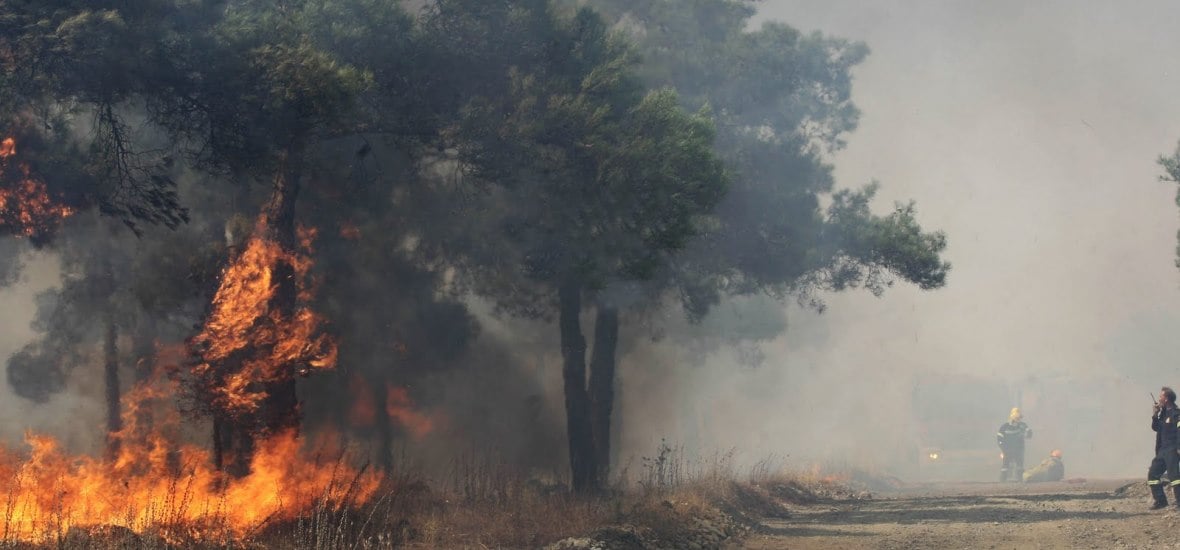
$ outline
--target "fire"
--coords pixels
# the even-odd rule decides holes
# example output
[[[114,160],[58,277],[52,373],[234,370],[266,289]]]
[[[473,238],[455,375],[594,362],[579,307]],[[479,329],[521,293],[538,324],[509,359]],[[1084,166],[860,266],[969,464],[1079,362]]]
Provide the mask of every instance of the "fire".
[[[54,203],[49,196],[46,184],[32,176],[31,171],[27,164],[17,162],[15,168],[20,173],[12,187],[0,188],[0,227],[9,227],[19,235],[31,237],[50,231],[63,219],[73,214],[74,210],[66,206]],[[0,175],[6,182],[12,179],[10,163],[16,154],[16,142],[14,138],[8,137],[0,141]]]
[[[139,532],[151,531],[172,542],[202,539],[219,532],[239,540],[269,523],[291,520],[321,504],[336,506],[363,504],[376,495],[381,479],[374,473],[354,470],[343,460],[321,464],[303,458],[299,440],[288,432],[260,441],[249,474],[241,478],[226,477],[212,468],[207,451],[197,446],[178,443],[180,420],[169,398],[177,392],[176,382],[159,375],[131,390],[124,398],[124,429],[114,436],[121,442],[117,456],[109,461],[65,454],[53,438],[28,433],[26,440],[31,450],[25,454],[0,448],[0,506],[4,512],[3,537],[7,541],[49,542],[72,527],[120,526]],[[141,421],[150,408],[151,427]]]
[[[354,223],[350,221],[342,221],[339,225],[339,236],[344,239],[349,240],[359,240],[361,237],[361,232],[359,227]]]
[[[848,483],[852,479],[852,475],[846,471],[832,471],[827,467],[819,463],[812,463],[809,468],[807,474],[808,478],[823,485],[836,485]]]
[[[406,388],[393,386],[388,384],[387,391],[386,413],[410,432],[413,436],[420,438],[431,432],[434,428],[435,422],[430,416],[417,412],[413,407],[413,403]]]
[[[299,302],[304,304],[311,299],[312,291],[309,274],[312,263],[303,251],[286,251],[269,234],[263,217],[241,253],[225,271],[213,301],[213,309],[202,331],[193,340],[203,361],[193,372],[211,394],[215,408],[233,415],[255,413],[267,395],[260,385],[292,379],[296,374],[306,375],[314,371],[331,369],[336,365],[337,351],[335,342],[323,330],[324,322],[321,316],[304,305],[286,315],[273,305],[279,285],[275,271],[282,262],[292,267]],[[299,236],[305,250],[309,250],[314,231],[301,229]]]
[[[841,484],[846,483],[850,480],[850,476],[846,474],[829,474],[820,478],[820,482],[824,484]]]
[[[377,409],[372,395],[365,386],[365,382],[358,375],[353,377],[350,383],[351,395],[353,399],[349,413],[349,420],[352,425],[356,427],[368,428],[373,426],[375,422]]]
[[[417,410],[407,388],[397,386],[387,382],[385,389],[385,414],[414,437],[420,439],[431,433],[436,427],[438,423],[436,416]],[[372,390],[368,388],[366,383],[359,375],[353,377],[349,384],[354,399],[349,415],[352,425],[359,427],[370,427],[374,425],[377,412],[377,407],[373,400]]]

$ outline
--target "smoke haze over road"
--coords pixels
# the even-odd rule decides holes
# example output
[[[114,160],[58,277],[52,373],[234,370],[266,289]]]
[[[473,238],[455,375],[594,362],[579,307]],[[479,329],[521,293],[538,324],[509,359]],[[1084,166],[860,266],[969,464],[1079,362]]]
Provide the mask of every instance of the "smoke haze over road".
[[[853,99],[863,111],[860,126],[831,158],[841,187],[881,181],[880,205],[915,200],[922,223],[948,233],[947,257],[954,266],[946,288],[928,293],[901,284],[878,299],[863,291],[830,296],[823,316],[791,309],[788,333],[765,348],[766,364],[756,369],[734,367],[732,357],[719,357],[693,377],[692,394],[709,405],[710,434],[719,446],[801,456],[845,457],[854,463],[875,461],[889,442],[904,434],[913,377],[922,372],[959,373],[999,380],[1016,388],[1034,385],[1065,390],[1050,400],[1024,392],[1027,420],[1036,430],[1026,461],[1036,462],[1052,448],[1063,447],[1071,475],[1140,475],[1149,459],[1148,394],[1165,384],[1178,385],[1180,278],[1174,265],[1177,223],[1173,184],[1159,182],[1158,155],[1171,153],[1180,134],[1180,75],[1170,57],[1180,46],[1173,24],[1180,16],[1180,6],[1171,2],[1143,2],[1129,7],[1103,3],[922,1],[880,3],[771,0],[758,3],[759,20],[783,21],[797,28],[865,42],[873,52],[854,72]],[[996,403],[993,425],[1004,421],[1009,403]],[[624,414],[642,415],[643,404],[632,403]],[[651,446],[659,429],[637,437]],[[1063,401],[1078,411],[1060,411]]]

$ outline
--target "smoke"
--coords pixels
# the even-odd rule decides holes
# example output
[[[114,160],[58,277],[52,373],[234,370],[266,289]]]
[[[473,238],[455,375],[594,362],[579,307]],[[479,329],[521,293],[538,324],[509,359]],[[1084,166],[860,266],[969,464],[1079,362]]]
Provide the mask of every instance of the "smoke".
[[[23,398],[11,384],[0,384],[0,413],[6,421],[0,423],[0,442],[9,446],[20,445],[27,430],[58,435],[65,448],[77,451],[94,451],[101,440],[98,422],[88,425],[88,419],[101,418],[101,396],[94,390],[102,386],[98,382],[101,377],[82,371],[71,377],[58,377],[51,387],[46,387],[44,373],[36,372],[30,377],[48,391],[40,394],[44,399],[40,402]],[[19,260],[23,265],[20,275],[10,286],[0,288],[0,309],[6,312],[0,334],[0,356],[11,357],[19,362],[23,358],[35,359],[36,355],[23,355],[21,350],[35,341],[38,334],[30,325],[38,309],[37,297],[54,288],[59,282],[60,264],[56,254],[42,251],[34,251],[27,247],[27,242],[17,241],[16,248],[20,250]]]
[[[705,368],[650,371],[647,358],[627,358],[624,378],[654,381],[625,394],[629,453],[650,453],[660,437],[690,437],[673,403],[695,401],[703,429],[699,438],[752,455],[775,453],[806,461],[817,457],[888,466],[889,442],[913,437],[912,388],[938,376],[957,376],[1007,388],[1007,400],[990,404],[992,413],[978,434],[980,447],[995,449],[993,429],[1005,420],[1009,407],[1023,403],[1027,420],[1034,430],[1026,461],[1038,460],[1054,448],[1063,448],[1068,476],[1139,476],[1149,459],[1153,437],[1148,425],[1149,395],[1165,384],[1175,386],[1177,273],[1173,264],[1177,218],[1171,185],[1159,183],[1155,157],[1170,151],[1180,134],[1180,107],[1169,97],[1180,76],[1161,62],[1180,42],[1169,26],[1180,13],[1175,3],[1148,2],[1131,9],[1110,5],[1051,2],[915,2],[880,4],[771,0],[758,4],[760,20],[777,20],[868,44],[873,53],[855,71],[853,97],[863,114],[857,131],[848,136],[848,147],[830,157],[842,187],[880,179],[879,205],[914,199],[924,226],[945,230],[950,239],[946,257],[955,265],[946,288],[926,293],[899,285],[879,299],[857,292],[824,297],[829,307],[822,317],[790,307],[788,333],[763,348],[767,360],[757,369],[742,368],[737,358],[718,353]],[[993,480],[995,471],[975,474]]]
[[[702,455],[735,448],[744,464],[775,454],[791,463],[838,462],[904,473],[927,419],[915,407],[915,389],[972,380],[997,390],[951,396],[973,413],[961,423],[978,428],[978,448],[994,449],[993,430],[1017,404],[1034,430],[1027,461],[1061,447],[1070,476],[1139,475],[1148,450],[1147,395],[1172,381],[1180,301],[1173,262],[1176,216],[1171,187],[1158,182],[1154,159],[1180,138],[1180,107],[1171,99],[1180,75],[1158,64],[1180,41],[1168,26],[1180,9],[1165,2],[1078,10],[1075,3],[918,1],[897,5],[769,0],[759,3],[759,17],[867,43],[874,52],[854,70],[853,99],[862,111],[859,127],[830,159],[841,188],[881,180],[877,206],[914,199],[923,225],[949,234],[947,258],[956,266],[945,289],[925,293],[901,284],[878,298],[862,291],[824,295],[826,313],[762,298],[724,301],[696,326],[673,307],[624,320],[617,417],[618,466],[652,454],[662,438]],[[359,157],[348,173],[312,172],[299,217],[321,230],[315,246],[320,306],[341,346],[340,372],[300,382],[310,426],[345,425],[367,446],[380,437],[376,427],[348,425],[358,393],[398,387],[434,426],[425,436],[396,424],[392,436],[424,457],[443,458],[471,449],[493,452],[527,469],[560,470],[565,458],[557,329],[547,322],[498,319],[486,305],[450,288],[447,272],[413,254],[415,243],[437,227],[441,205],[419,201],[413,163],[390,159],[389,146],[334,143]],[[251,220],[269,191],[263,187],[192,177],[181,180],[180,192],[193,220],[176,231],[147,231],[142,239],[112,238],[72,223],[62,230],[74,253],[102,244],[119,250],[120,291],[127,302],[124,375],[134,372],[133,333],[174,344],[193,334],[234,242],[224,237],[235,216]],[[59,277],[59,255],[29,252],[20,241],[4,240],[0,253],[0,304],[6,315],[0,345],[12,386],[0,390],[1,436],[14,443],[27,427],[65,435],[81,447],[98,445],[102,400],[95,343],[79,350],[82,364],[67,370],[56,347],[66,323],[28,327],[39,316],[35,295],[60,296],[73,271]]]

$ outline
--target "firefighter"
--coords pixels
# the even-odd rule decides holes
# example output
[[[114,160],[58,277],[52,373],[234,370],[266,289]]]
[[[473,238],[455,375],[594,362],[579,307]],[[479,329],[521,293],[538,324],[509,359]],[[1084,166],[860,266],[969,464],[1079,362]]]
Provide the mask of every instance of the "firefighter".
[[[1062,460],[1062,451],[1058,450],[1053,450],[1048,458],[1043,461],[1037,466],[1025,472],[1023,478],[1024,482],[1038,482],[1059,481],[1064,478],[1064,466]]]
[[[1166,507],[1168,503],[1160,476],[1166,471],[1176,504],[1180,507],[1180,453],[1180,411],[1175,404],[1176,394],[1170,387],[1162,387],[1158,400],[1153,409],[1152,428],[1156,433],[1155,456],[1151,462],[1148,474],[1148,483],[1154,499],[1153,510]]]
[[[1010,477],[1013,482],[1021,482],[1023,475],[1024,441],[1032,437],[1032,432],[1022,419],[1022,415],[1018,406],[1011,409],[1008,422],[1001,425],[997,433],[997,442],[1001,450],[1002,466],[1000,478],[1000,482],[1007,481]]]

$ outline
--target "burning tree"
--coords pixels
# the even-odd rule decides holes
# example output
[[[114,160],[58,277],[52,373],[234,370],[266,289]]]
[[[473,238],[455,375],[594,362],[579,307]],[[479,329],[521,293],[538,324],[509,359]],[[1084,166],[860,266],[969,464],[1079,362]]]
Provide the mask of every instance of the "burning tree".
[[[74,213],[74,209],[52,198],[45,183],[36,177],[27,163],[21,162],[16,155],[16,140],[12,136],[0,140],[0,181],[4,181],[6,185],[0,188],[0,226],[18,235],[35,239],[44,238],[53,232],[63,219]]]
[[[53,200],[65,197],[68,208],[76,212],[93,206],[139,233],[145,225],[162,225],[173,228],[187,220],[187,212],[179,203],[173,178],[173,148],[152,138],[152,130],[159,129],[158,120],[141,107],[176,92],[172,83],[182,80],[185,40],[173,40],[176,36],[194,37],[218,16],[216,7],[190,5],[186,11],[170,0],[145,0],[134,5],[82,4],[51,0],[47,1],[6,4],[0,30],[0,125],[15,139],[21,161],[33,167],[31,176],[46,184]],[[20,185],[26,204],[40,203],[44,215],[60,217],[46,202],[30,201],[32,193],[41,193],[39,185]]]
[[[209,406],[207,412],[214,417],[214,451],[217,468],[224,466],[223,453],[229,448],[238,473],[243,475],[252,457],[253,437],[293,430],[298,424],[298,407],[293,386],[296,377],[335,367],[337,350],[335,343],[323,330],[323,318],[308,307],[313,291],[309,275],[312,231],[302,230],[301,250],[284,249],[272,235],[272,228],[263,217],[244,248],[225,270],[213,301],[213,308],[202,331],[193,340],[194,350],[202,361],[193,370],[193,384],[197,399]]]
[[[401,61],[393,44],[409,39],[412,21],[395,3],[337,3],[304,0],[276,5],[248,1],[236,2],[233,15],[220,23],[191,61],[197,76],[186,80],[182,89],[156,108],[169,126],[192,143],[196,164],[216,174],[231,175],[238,181],[268,183],[269,191],[253,233],[227,265],[202,332],[193,340],[199,365],[193,370],[194,395],[208,397],[219,448],[235,458],[239,469],[247,463],[256,436],[299,429],[300,417],[295,380],[301,375],[335,366],[335,344],[323,332],[323,317],[313,311],[310,233],[299,228],[300,198],[318,170],[355,160],[352,154],[339,155],[338,144],[368,132],[398,134],[410,124],[388,109],[399,105],[396,98],[406,95],[400,74],[390,73],[390,63]],[[321,221],[336,227],[330,207]]]

